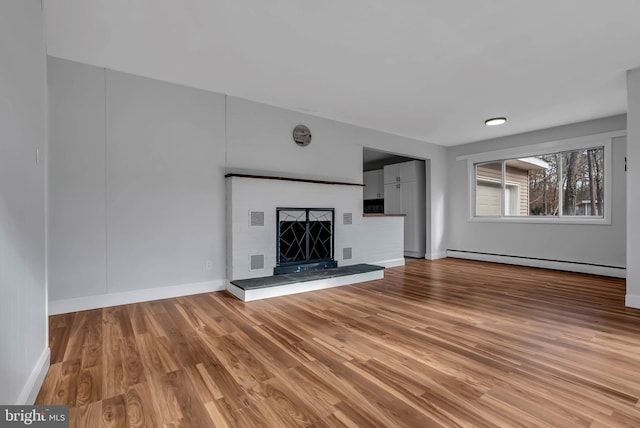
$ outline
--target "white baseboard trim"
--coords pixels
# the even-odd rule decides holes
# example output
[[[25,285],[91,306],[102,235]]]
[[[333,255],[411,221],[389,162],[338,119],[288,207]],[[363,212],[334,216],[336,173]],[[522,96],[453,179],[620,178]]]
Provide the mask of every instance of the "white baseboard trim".
[[[435,260],[445,258],[447,257],[447,253],[445,252],[439,252],[435,253],[428,253],[425,255],[425,259],[431,260]]]
[[[262,288],[245,290],[240,288],[229,282],[226,290],[241,300],[246,302],[263,299],[300,293],[353,284],[367,281],[371,281],[384,278],[384,269],[375,271],[351,275],[323,279]]]
[[[625,306],[633,308],[640,309],[640,295],[638,295],[626,294],[625,302]]]
[[[626,269],[606,266],[577,263],[573,263],[522,257],[518,257],[471,252],[452,250],[446,250],[447,257],[493,262],[516,265],[549,269],[591,274],[619,278],[626,278]]]
[[[380,266],[382,266],[386,268],[401,266],[405,265],[405,259],[403,258],[398,258],[396,259],[391,259],[382,261],[370,262],[365,262],[368,264]]]
[[[15,405],[33,405],[36,399],[46,375],[50,364],[50,348],[46,347],[42,352],[17,399]]]
[[[211,281],[145,289],[114,293],[51,301],[49,303],[49,315],[54,315],[66,313],[121,305],[155,300],[197,294],[225,290],[226,286],[226,280]]]

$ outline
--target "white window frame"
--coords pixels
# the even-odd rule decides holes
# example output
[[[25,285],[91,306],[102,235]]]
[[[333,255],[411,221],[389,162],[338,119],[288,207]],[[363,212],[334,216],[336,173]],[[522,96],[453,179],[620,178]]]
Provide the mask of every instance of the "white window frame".
[[[599,134],[563,140],[550,141],[537,144],[473,154],[458,156],[455,160],[467,160],[467,168],[468,221],[473,222],[533,223],[578,224],[611,224],[612,190],[612,139],[621,136],[626,136],[626,131],[615,131]],[[476,176],[475,165],[479,163],[498,162],[505,160],[538,156],[577,150],[589,149],[596,147],[604,147],[604,211],[603,216],[594,217],[588,216],[505,216],[505,196],[502,197],[502,216],[475,216],[475,196]],[[504,170],[505,166],[503,161],[503,182],[505,177]]]
[[[503,191],[504,193],[504,217],[513,217],[522,216],[519,214],[511,214],[507,215],[507,194],[508,188],[515,188],[515,198],[511,198],[509,195],[509,201],[511,204],[508,211],[514,211],[519,212],[520,208],[521,184],[516,182],[508,181],[505,179]]]

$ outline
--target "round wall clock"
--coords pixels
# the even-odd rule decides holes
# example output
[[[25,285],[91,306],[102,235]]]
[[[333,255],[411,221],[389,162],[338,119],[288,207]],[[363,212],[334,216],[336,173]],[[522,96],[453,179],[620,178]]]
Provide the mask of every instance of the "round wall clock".
[[[297,145],[302,146],[308,146],[311,140],[311,135],[310,131],[308,127],[304,125],[297,125],[293,130],[293,139]]]

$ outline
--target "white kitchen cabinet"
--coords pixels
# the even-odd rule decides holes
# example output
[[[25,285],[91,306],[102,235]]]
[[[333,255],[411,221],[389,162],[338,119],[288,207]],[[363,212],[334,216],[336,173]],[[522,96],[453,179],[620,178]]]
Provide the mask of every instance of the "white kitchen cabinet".
[[[384,185],[384,214],[404,214],[402,207],[401,197],[402,189],[401,183],[392,183]]]
[[[382,199],[384,197],[383,178],[383,169],[367,171],[366,170],[363,174],[364,189],[363,192],[364,200],[378,199]]]
[[[416,175],[418,167],[417,164],[422,163],[422,169],[424,172],[424,163],[420,161],[410,161],[396,164],[388,165],[384,167],[384,184],[403,182],[416,181]]]
[[[384,208],[385,214],[405,214],[404,240],[405,256],[421,258],[425,256],[426,213],[425,178],[424,161],[412,161],[399,164],[384,166],[384,180],[389,182],[384,184]]]

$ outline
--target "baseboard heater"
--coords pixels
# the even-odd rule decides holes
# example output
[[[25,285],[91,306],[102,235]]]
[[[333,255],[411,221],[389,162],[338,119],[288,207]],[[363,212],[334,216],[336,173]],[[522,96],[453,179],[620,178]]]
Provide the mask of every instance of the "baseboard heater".
[[[626,278],[626,267],[621,267],[591,263],[541,258],[490,253],[451,249],[447,249],[447,257],[500,263],[542,268],[599,275],[620,278]]]

